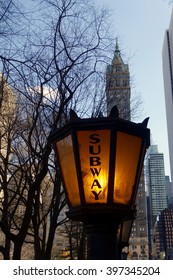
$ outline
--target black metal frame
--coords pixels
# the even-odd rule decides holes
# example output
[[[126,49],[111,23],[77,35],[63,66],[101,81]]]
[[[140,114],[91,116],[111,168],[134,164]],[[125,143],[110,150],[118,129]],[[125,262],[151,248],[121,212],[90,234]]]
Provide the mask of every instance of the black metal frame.
[[[75,158],[75,161],[79,186],[80,197],[81,201],[81,206],[86,204],[84,195],[80,161],[79,150],[77,138],[77,131],[100,130],[111,130],[110,149],[109,176],[109,180],[108,184],[109,186],[108,193],[108,197],[107,204],[114,206],[113,199],[114,177],[115,165],[116,149],[115,140],[117,139],[116,135],[118,131],[135,136],[142,137],[143,141],[141,148],[137,170],[135,181],[135,186],[138,185],[140,175],[142,168],[146,148],[150,145],[150,133],[149,129],[143,126],[143,124],[137,124],[130,121],[117,118],[112,118],[106,117],[108,118],[100,118],[82,119],[72,120],[62,128],[58,129],[52,134],[50,138],[51,142],[55,144],[58,141],[65,138],[66,136],[71,135],[72,139]],[[132,194],[132,198],[130,207],[134,205],[135,197],[137,189],[134,186],[134,193]],[[69,209],[70,207],[70,201],[69,203]]]

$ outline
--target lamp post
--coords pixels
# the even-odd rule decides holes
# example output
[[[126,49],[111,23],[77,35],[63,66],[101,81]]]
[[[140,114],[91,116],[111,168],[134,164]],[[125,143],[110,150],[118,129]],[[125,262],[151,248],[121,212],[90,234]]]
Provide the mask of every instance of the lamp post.
[[[113,106],[109,117],[82,119],[78,118],[75,112],[71,111],[71,119],[66,125],[53,133],[50,140],[54,145],[62,175],[63,182],[68,202],[69,210],[67,216],[73,220],[82,221],[85,227],[88,238],[89,255],[88,259],[119,259],[118,242],[116,238],[119,226],[124,221],[133,220],[135,212],[135,201],[145,153],[150,143],[150,132],[147,126],[148,118],[142,123],[138,124],[119,118],[117,108]]]

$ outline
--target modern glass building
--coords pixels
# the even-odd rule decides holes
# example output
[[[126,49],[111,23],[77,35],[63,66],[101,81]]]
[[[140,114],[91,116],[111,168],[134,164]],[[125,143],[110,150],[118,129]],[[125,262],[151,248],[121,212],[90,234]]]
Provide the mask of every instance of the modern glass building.
[[[148,154],[146,168],[146,172],[148,180],[148,192],[149,196],[150,210],[151,224],[154,225],[156,218],[161,211],[168,207],[167,198],[167,193],[165,176],[164,157],[163,153],[159,153],[158,150],[158,146],[156,145],[151,145],[149,149]]]
[[[148,227],[149,249],[149,258],[152,259],[153,257],[153,253],[155,250],[155,245],[153,242],[154,230],[158,215],[159,215],[161,211],[168,207],[167,198],[167,189],[166,184],[164,162],[164,158],[163,153],[159,153],[157,145],[151,145],[148,151],[147,156],[145,169],[146,173],[147,196],[147,213]]]
[[[169,28],[169,29],[165,31],[164,41],[163,46],[162,54],[163,68],[164,88],[165,94],[165,98],[166,112],[167,120],[168,140],[169,147],[170,163],[171,177],[171,181],[173,181],[173,11],[172,13]]]

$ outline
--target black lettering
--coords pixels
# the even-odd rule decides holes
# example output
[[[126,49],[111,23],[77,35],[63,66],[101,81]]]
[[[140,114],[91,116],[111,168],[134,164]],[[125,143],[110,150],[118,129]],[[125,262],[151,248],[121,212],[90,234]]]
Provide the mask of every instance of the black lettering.
[[[73,270],[75,269],[71,268],[70,267],[69,265],[68,268],[68,274],[66,275],[74,275]]]
[[[98,176],[99,176],[101,169],[100,167],[99,171],[97,168],[90,168],[91,171],[93,176],[97,175]]]
[[[101,165],[100,157],[90,157],[90,166],[96,166]]]
[[[100,145],[97,146],[97,152],[96,150],[96,146],[89,146],[89,150],[90,154],[95,155],[100,153],[101,149]],[[94,150],[95,150],[95,151],[94,152]]]
[[[96,186],[96,187],[101,188],[102,188],[98,180],[96,178],[93,182],[92,187],[91,185],[91,189]]]
[[[92,191],[93,194],[95,198],[95,200],[99,200],[99,196],[101,192],[101,191],[98,193],[97,193],[94,191]]]
[[[89,142],[92,144],[99,143],[100,141],[99,137],[98,139],[99,135],[100,134],[91,134],[89,137],[89,139],[94,140]]]

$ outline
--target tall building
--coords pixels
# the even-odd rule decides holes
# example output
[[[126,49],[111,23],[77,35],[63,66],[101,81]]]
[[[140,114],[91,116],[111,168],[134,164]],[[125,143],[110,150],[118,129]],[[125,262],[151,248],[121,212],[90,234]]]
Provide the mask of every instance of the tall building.
[[[149,197],[150,211],[151,223],[153,226],[156,221],[156,218],[160,212],[161,211],[168,207],[167,198],[166,182],[165,178],[164,157],[163,153],[159,153],[158,150],[158,146],[156,145],[151,145],[148,151],[146,168],[148,181],[148,191]]]
[[[5,157],[7,153],[8,149],[9,133],[9,129],[13,124],[15,117],[16,106],[15,101],[14,94],[11,88],[1,73],[0,75],[0,154]]]
[[[131,95],[130,80],[130,76],[128,64],[124,64],[119,47],[117,41],[112,64],[107,66],[106,77],[106,86],[107,108],[108,115],[111,109],[115,104],[118,108],[120,117],[129,120],[131,119],[131,115],[130,100]],[[131,235],[129,242],[129,257],[127,258],[134,259],[148,259],[148,237],[146,213],[146,199],[145,190],[144,173],[143,171],[138,189],[138,192],[136,200],[137,210],[137,216],[133,224]]]
[[[12,132],[11,128],[14,122],[15,116],[15,101],[14,94],[11,88],[2,74],[0,74],[0,164],[1,168],[0,177],[0,219],[1,221],[3,211],[4,191],[3,177],[4,179],[8,172],[9,171],[7,171],[9,167],[7,168],[6,162],[6,158],[9,152],[9,143],[11,139]],[[5,236],[0,227],[0,244],[3,245],[5,241]],[[0,252],[0,259],[2,257]]]
[[[169,29],[165,31],[164,41],[162,53],[163,69],[164,86],[165,96],[166,113],[167,119],[168,140],[169,148],[170,164],[171,176],[171,180],[173,183],[173,120],[173,70],[173,11],[172,13],[169,28]]]
[[[154,227],[154,239],[155,249],[153,253],[154,258],[161,259],[173,259],[173,209],[166,209],[162,211],[161,212],[158,216]]]
[[[118,41],[116,44],[116,48],[114,54],[113,61],[112,59],[112,64],[107,66],[106,77],[106,85],[107,107],[107,112],[109,116],[110,111],[115,104],[118,108],[119,112],[119,116],[122,118],[130,120],[130,77],[128,64],[125,64],[122,59],[120,49],[119,51]]]
[[[153,239],[154,229],[157,218],[157,217],[161,211],[168,207],[167,198],[167,192],[165,176],[164,162],[164,158],[163,153],[159,153],[157,145],[151,145],[149,149],[147,154],[146,167],[146,173],[147,195],[147,213],[148,227],[149,249],[149,256],[152,260],[153,256],[153,251],[155,251],[154,246],[155,248],[155,244],[153,244]]]
[[[129,242],[129,259],[141,259],[145,260],[149,258],[149,252],[148,233],[147,220],[146,199],[145,186],[144,175],[144,171],[141,177],[140,182],[140,183],[138,187],[138,191],[136,201],[137,209],[137,213],[136,218],[133,224],[132,230]]]

